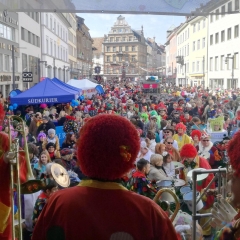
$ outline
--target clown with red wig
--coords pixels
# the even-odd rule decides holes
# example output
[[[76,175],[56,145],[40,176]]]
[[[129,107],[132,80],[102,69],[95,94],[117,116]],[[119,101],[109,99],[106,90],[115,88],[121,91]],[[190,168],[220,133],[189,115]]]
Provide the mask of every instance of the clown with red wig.
[[[200,130],[192,130],[191,135],[191,136],[193,140],[193,145],[196,147],[198,147],[202,134]]]
[[[186,130],[186,126],[182,123],[178,123],[175,128],[177,132],[178,133],[173,135],[173,139],[177,141],[179,150],[181,150],[182,147],[186,144],[192,143],[192,139],[186,134],[185,135]]]
[[[185,144],[182,148],[180,154],[183,163],[185,167],[180,172],[180,178],[184,180],[185,181],[187,181],[187,173],[192,170],[198,168],[211,169],[211,167],[206,159],[203,158],[197,155],[197,151],[195,147],[191,144]],[[214,196],[205,196],[202,198],[204,205],[203,209],[200,210],[200,213],[209,213],[211,210],[212,206],[214,202]],[[199,182],[197,182],[197,191],[201,193],[208,185],[214,177],[213,173],[209,174],[207,178]],[[212,234],[211,233],[211,227],[209,224],[203,228],[203,235],[207,236]],[[201,218],[200,223],[201,226],[205,226],[203,225],[209,220],[206,218]],[[215,183],[213,182],[210,187],[211,189],[215,189]]]
[[[118,180],[122,178],[126,173],[133,169],[136,158],[140,148],[140,141],[138,132],[132,123],[126,119],[120,116],[103,114],[92,118],[83,126],[80,132],[80,137],[77,145],[78,159],[82,171],[89,179],[82,180],[78,186],[63,190],[55,193],[49,200],[45,206],[35,227],[32,240],[42,240],[65,239],[69,240],[84,239],[112,240],[115,239],[169,239],[173,240],[177,239],[176,233],[168,217],[155,202],[145,197],[129,191],[120,184]],[[101,140],[96,142],[96,135]]]

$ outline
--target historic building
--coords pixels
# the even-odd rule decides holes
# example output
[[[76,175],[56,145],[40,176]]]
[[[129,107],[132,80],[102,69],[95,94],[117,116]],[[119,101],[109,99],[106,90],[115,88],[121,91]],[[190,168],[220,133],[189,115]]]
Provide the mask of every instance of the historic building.
[[[120,79],[129,78],[138,78],[146,76],[147,60],[147,47],[144,36],[143,28],[139,31],[134,30],[129,26],[124,17],[120,15],[108,34],[104,36],[104,40],[103,44],[104,48],[104,75],[109,79],[116,78]]]
[[[80,70],[80,77],[78,78],[91,78],[92,76],[93,71],[92,67],[93,63],[92,64],[93,54],[92,48],[93,40],[89,32],[89,29],[84,22],[84,19],[78,16],[77,17],[77,57],[78,67]]]
[[[98,76],[103,76],[104,70],[104,59],[103,48],[103,44],[104,38],[103,37],[99,37],[97,38],[93,38],[93,76],[95,76],[95,78],[100,77]],[[100,71],[98,74],[97,70],[98,70],[97,68],[95,72],[95,68],[97,67],[100,67]]]

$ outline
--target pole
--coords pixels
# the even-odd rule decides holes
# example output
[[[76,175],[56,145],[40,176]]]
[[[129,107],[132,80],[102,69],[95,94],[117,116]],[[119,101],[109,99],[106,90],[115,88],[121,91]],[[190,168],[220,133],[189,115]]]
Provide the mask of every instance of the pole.
[[[37,62],[38,66],[38,82],[40,82],[41,75],[40,72],[41,71],[40,64],[40,59],[39,57]]]
[[[205,73],[205,57],[203,55],[203,88],[205,88],[205,84],[204,79],[205,75],[204,77]]]
[[[12,45],[12,75],[13,81],[12,90],[16,89],[15,88],[15,56],[14,55],[15,47],[16,46]]]
[[[65,64],[64,66],[64,84],[65,82]]]
[[[54,69],[53,68],[54,75],[54,79],[56,75],[55,61],[55,58],[53,58],[53,63],[54,67],[53,65]]]

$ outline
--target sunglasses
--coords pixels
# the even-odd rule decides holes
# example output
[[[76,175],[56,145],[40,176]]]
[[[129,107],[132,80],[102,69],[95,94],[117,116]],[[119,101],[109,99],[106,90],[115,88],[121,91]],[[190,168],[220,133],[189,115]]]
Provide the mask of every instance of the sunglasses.
[[[173,142],[167,142],[167,144],[173,144]]]
[[[171,132],[169,131],[165,131],[162,133],[166,134],[167,132],[167,134]]]
[[[201,140],[204,142],[208,142],[210,140]]]

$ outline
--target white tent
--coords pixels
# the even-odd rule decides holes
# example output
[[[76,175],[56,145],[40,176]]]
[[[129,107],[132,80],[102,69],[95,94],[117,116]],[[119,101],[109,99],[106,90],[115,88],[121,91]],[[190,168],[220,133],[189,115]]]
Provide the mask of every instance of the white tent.
[[[84,90],[88,90],[95,89],[95,87],[99,84],[94,83],[87,79],[78,80],[74,79],[71,79],[66,83],[77,88]]]

